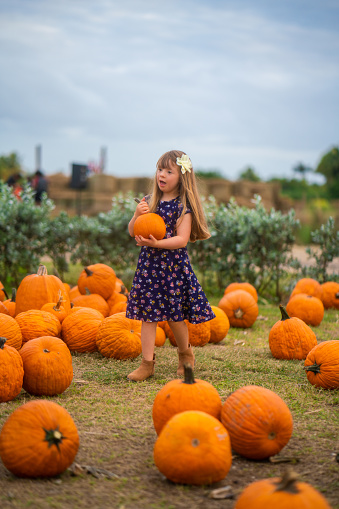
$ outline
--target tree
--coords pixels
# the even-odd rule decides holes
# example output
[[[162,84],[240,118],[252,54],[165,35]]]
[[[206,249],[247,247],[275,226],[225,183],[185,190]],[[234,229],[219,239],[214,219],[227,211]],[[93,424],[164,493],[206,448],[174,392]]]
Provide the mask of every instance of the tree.
[[[218,169],[210,168],[212,169],[203,170],[205,169],[197,169],[197,171],[195,171],[195,175],[200,178],[208,178],[206,179],[213,178],[219,178],[224,179],[224,178],[220,170]]]
[[[298,163],[293,169],[294,172],[300,174],[303,179],[305,179],[306,173],[313,171],[311,167],[305,166],[304,164],[300,163]]]
[[[326,180],[326,184],[330,198],[335,199],[339,199],[339,147],[333,147],[328,153],[323,156],[317,168],[316,167],[316,172],[321,174],[325,176]]]
[[[11,174],[16,173],[20,173],[22,169],[19,157],[14,151],[7,156],[6,155],[0,156],[0,179],[6,180]]]
[[[258,176],[253,168],[249,167],[248,168],[244,170],[240,173],[239,178],[241,180],[247,180],[253,182],[260,182],[261,180],[259,176]]]

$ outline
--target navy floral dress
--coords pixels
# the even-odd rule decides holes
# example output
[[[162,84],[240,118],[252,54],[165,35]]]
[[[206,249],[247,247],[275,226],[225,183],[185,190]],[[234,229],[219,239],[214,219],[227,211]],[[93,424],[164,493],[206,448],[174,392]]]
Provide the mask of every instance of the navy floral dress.
[[[167,321],[181,321],[185,319],[194,324],[212,320],[215,316],[199,283],[194,273],[190,263],[186,247],[174,250],[159,249],[143,246],[141,249],[136,270],[127,304],[126,317],[148,322]],[[181,214],[182,206],[179,197],[167,201],[161,201],[156,212],[164,219],[166,226],[166,238],[174,236],[177,221]],[[188,209],[186,213],[191,213]]]

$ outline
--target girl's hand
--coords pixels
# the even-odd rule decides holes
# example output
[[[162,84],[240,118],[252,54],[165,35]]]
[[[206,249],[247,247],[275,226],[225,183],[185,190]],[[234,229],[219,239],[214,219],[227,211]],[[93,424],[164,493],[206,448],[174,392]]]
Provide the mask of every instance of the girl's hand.
[[[137,206],[135,212],[135,216],[136,218],[143,214],[148,213],[149,211],[149,207],[144,197]]]
[[[141,236],[135,236],[136,244],[138,246],[146,246],[156,248],[159,241],[156,239],[151,235],[149,235],[151,236],[147,239]]]

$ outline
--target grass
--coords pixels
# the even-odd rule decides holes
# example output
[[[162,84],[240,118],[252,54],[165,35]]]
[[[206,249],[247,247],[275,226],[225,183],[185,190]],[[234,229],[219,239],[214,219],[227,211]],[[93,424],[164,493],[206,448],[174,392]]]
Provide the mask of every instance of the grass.
[[[208,497],[213,489],[230,485],[235,497],[247,485],[255,480],[280,475],[286,468],[285,464],[275,464],[268,461],[250,461],[235,454],[231,470],[226,478],[215,486],[180,486],[165,480],[155,467],[153,460],[153,448],[156,438],[152,420],[152,406],[156,394],[165,384],[176,377],[177,357],[176,350],[167,341],[163,347],[156,349],[156,372],[154,377],[140,383],[127,382],[126,375],[139,365],[140,358],[129,361],[118,361],[102,357],[99,353],[87,354],[73,354],[74,378],[69,388],[61,395],[50,399],[64,406],[73,417],[80,434],[80,447],[76,460],[80,465],[88,465],[115,473],[118,477],[109,479],[103,475],[96,477],[89,474],[73,475],[69,469],[56,479],[17,479],[0,466],[0,508],[64,508],[111,507],[124,509],[163,508],[234,508],[234,499],[219,501]],[[303,366],[303,361],[283,361],[272,358],[268,344],[269,329],[280,318],[278,306],[267,303],[259,305],[259,317],[253,327],[247,330],[231,328],[223,341],[215,345],[209,344],[202,348],[195,348],[196,362],[195,377],[209,381],[217,388],[223,403],[231,392],[242,386],[251,384],[263,386],[277,393],[290,408],[295,423],[291,440],[279,456],[287,456],[303,481],[310,483],[324,495],[333,508],[339,508],[339,465],[334,457],[339,451],[338,437],[339,421],[339,391],[328,391],[316,388],[308,382]],[[327,310],[320,327],[312,327],[319,341],[338,339],[339,312],[334,310]],[[0,404],[0,426],[19,405],[34,398],[23,391],[14,401]],[[219,299],[213,296],[209,301],[216,305]]]

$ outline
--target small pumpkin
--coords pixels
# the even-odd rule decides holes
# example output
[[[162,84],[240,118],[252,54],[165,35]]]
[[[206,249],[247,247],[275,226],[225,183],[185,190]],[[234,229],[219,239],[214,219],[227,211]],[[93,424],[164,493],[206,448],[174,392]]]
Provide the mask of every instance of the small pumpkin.
[[[127,303],[127,297],[125,294],[114,291],[111,296],[107,299],[107,303],[109,307],[110,310],[115,305],[121,302]]]
[[[3,300],[8,299],[8,296],[5,288],[1,281],[0,282],[0,301],[5,301]]]
[[[62,324],[61,336],[71,352],[74,351],[85,353],[86,352],[93,352],[97,350],[96,339],[97,332],[104,318],[100,312],[94,309],[85,307],[70,313],[64,320]]]
[[[61,323],[68,314],[68,313],[62,304],[63,303],[63,299],[60,292],[59,297],[57,302],[49,303],[44,304],[41,309],[43,311],[47,311],[53,314],[60,322]]]
[[[44,336],[39,338],[33,339],[24,344],[20,352],[23,362],[24,373],[23,386],[24,390],[31,395],[40,396],[54,396],[62,393],[68,388],[72,381],[73,377],[72,356],[66,344],[61,339],[51,336]]]
[[[224,295],[236,290],[242,290],[246,291],[251,294],[255,301],[257,302],[258,300],[258,296],[256,288],[251,284],[247,282],[235,282],[231,283],[226,287],[224,291]]]
[[[197,410],[205,412],[219,420],[222,404],[221,399],[218,392],[213,385],[206,381],[194,378],[193,370],[191,365],[185,363],[184,368],[184,379],[173,380],[167,383],[157,394],[154,400],[152,412],[153,423],[156,433],[159,434],[168,420],[175,414],[188,410]]]
[[[82,295],[79,290],[77,285],[75,286],[74,286],[70,289],[69,294],[70,301],[72,302],[74,298],[79,296]]]
[[[6,345],[6,337],[0,337],[0,403],[13,400],[21,391],[23,382],[24,371],[23,368],[23,363],[20,354],[15,348]]]
[[[9,314],[11,317],[15,317],[16,311],[16,290],[17,289],[13,288],[12,289],[11,299],[7,299],[3,301],[3,303],[6,307],[8,310]]]
[[[32,309],[18,314],[15,318],[20,327],[22,335],[22,342],[24,343],[35,338],[48,335],[51,336],[60,337],[61,331],[61,325],[58,319],[52,314],[46,311]]]
[[[176,483],[198,485],[206,485],[220,481],[228,474],[232,463],[231,447],[228,432],[218,419],[204,412],[190,410],[176,414],[166,423],[156,441],[154,448],[154,462],[161,473],[171,481]]]
[[[292,434],[293,426],[293,421],[291,413],[287,405],[277,394],[270,390],[259,386],[249,385],[238,389],[227,398],[222,407],[221,414],[221,421],[229,432],[232,446],[235,452],[247,458],[261,460],[277,454],[288,442]]]
[[[308,325],[302,320],[296,317],[289,317],[289,316],[284,306],[280,305],[281,319],[273,325],[269,333],[269,347],[274,358],[281,359],[305,359],[307,355],[317,343],[316,335]]]
[[[312,349],[307,356],[305,362],[305,368],[308,380],[313,386],[320,387],[327,389],[339,389],[339,340],[332,340],[330,341],[326,341],[319,344]]]
[[[134,236],[141,236],[147,239],[151,235],[158,240],[160,240],[164,238],[166,234],[166,226],[164,221],[162,217],[156,213],[152,213],[148,212],[137,217],[134,224],[134,230],[133,232]]]
[[[301,278],[296,284],[291,294],[290,299],[296,295],[301,293],[316,297],[322,300],[323,291],[322,288],[321,284],[319,282],[312,278]]]
[[[254,324],[258,316],[259,311],[257,303],[250,293],[244,290],[235,290],[223,296],[217,306],[224,311],[228,317],[231,327],[248,328]]]
[[[210,327],[210,336],[209,343],[218,343],[223,340],[226,336],[229,330],[230,326],[229,320],[225,312],[221,308],[212,305],[211,307],[216,317],[209,321]]]
[[[126,312],[127,306],[127,302],[119,301],[121,302],[118,302],[112,306],[109,312],[109,316],[110,315],[122,312]]]
[[[290,317],[297,317],[304,321],[308,325],[319,326],[324,316],[324,307],[322,301],[318,298],[304,293],[300,293],[293,296],[288,302],[286,306],[286,311]]]
[[[99,294],[104,300],[108,299],[115,289],[116,277],[115,271],[108,265],[101,263],[86,266],[79,276],[77,284],[79,292],[84,295],[86,294],[86,289],[88,289],[91,294]]]
[[[33,478],[40,477],[51,477],[62,473],[73,463],[79,447],[79,435],[75,424],[72,418],[65,408],[54,402],[46,400],[34,400],[26,403],[15,410],[4,423],[0,436],[0,456],[5,466],[10,472],[19,477]]]
[[[64,286],[63,282],[56,276],[52,275],[48,275],[47,269],[44,265],[40,265],[36,274],[29,275],[23,278],[17,290],[16,299],[16,315],[28,310],[35,309],[40,310],[43,305],[49,302],[57,302],[60,291],[63,298],[63,305],[68,312],[70,308],[70,301],[68,293]]]
[[[164,345],[166,341],[166,335],[164,329],[158,325],[157,324],[156,330],[155,345],[156,347],[160,347]]]
[[[124,312],[117,313],[105,318],[98,329],[96,339],[97,348],[102,355],[109,358],[114,358],[119,360],[135,358],[139,356],[142,350],[141,345],[141,321],[127,318]]]
[[[189,343],[193,346],[197,346],[201,347],[205,345],[209,342],[210,338],[210,321],[203,322],[195,324],[190,323],[188,320],[183,320],[186,324],[188,329]],[[176,340],[168,322],[167,321],[164,327],[166,335],[169,339],[172,346],[177,346]]]
[[[5,304],[1,301],[0,302],[0,314],[10,315],[9,311]]]
[[[237,500],[234,509],[283,509],[287,508],[292,509],[331,509],[325,498],[315,489],[307,483],[298,481],[298,475],[289,468],[281,478],[277,477],[265,479],[251,483],[245,488]]]
[[[79,307],[77,306],[96,309],[98,311],[106,318],[109,314],[109,306],[106,301],[101,295],[92,293],[94,294],[89,294],[77,296],[78,297],[73,298],[72,303],[73,301],[74,306]]]
[[[322,284],[322,288],[323,292],[322,297],[322,301],[325,309],[331,309],[329,308],[339,309],[339,283],[333,281],[329,281]]]
[[[10,315],[0,314],[0,335],[7,339],[6,345],[11,346],[17,350],[20,350],[22,343],[22,335],[20,327],[17,321],[12,317]]]

